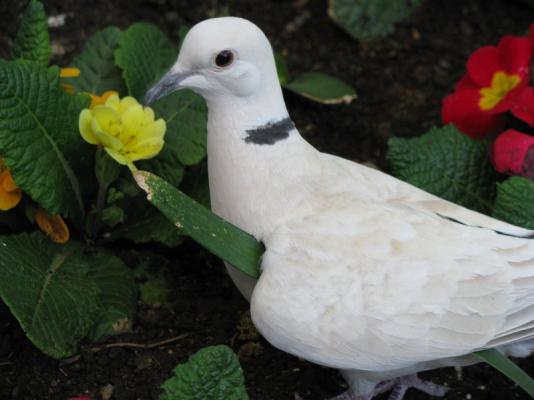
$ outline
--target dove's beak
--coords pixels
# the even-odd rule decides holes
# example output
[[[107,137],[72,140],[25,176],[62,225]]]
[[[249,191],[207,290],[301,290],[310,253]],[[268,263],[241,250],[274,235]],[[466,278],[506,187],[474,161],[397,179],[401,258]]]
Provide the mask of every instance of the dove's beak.
[[[190,77],[193,73],[188,71],[180,72],[175,72],[171,70],[162,77],[158,83],[148,90],[144,97],[143,102],[147,107],[152,104],[157,100],[163,97],[185,87],[180,84],[187,78]]]

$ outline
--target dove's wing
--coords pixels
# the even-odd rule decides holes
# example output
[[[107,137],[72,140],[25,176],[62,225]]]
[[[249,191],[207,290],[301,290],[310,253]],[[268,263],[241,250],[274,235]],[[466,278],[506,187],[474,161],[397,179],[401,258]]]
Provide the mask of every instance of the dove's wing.
[[[520,236],[533,233],[528,230],[495,219],[445,200],[378,170],[329,154],[321,153],[325,173],[323,179],[327,191],[331,193],[341,193],[349,191],[359,197],[373,198],[394,204],[404,204],[417,209],[430,211],[468,225],[484,227],[494,230]]]
[[[402,368],[420,362],[456,356],[499,344],[512,343],[534,335],[534,240],[498,233],[490,229],[467,226],[439,216],[435,212],[405,205],[382,202],[363,202],[349,193],[325,196],[323,205],[312,214],[289,221],[264,239],[267,250],[262,261],[263,273],[254,292],[251,304],[255,324],[269,341],[286,351],[320,364],[345,369],[386,370]]]

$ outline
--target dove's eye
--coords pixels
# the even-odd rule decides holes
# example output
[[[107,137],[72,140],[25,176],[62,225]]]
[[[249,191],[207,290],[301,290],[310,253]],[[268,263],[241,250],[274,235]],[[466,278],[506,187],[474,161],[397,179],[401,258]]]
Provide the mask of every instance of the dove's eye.
[[[235,58],[234,54],[232,50],[223,50],[217,54],[215,58],[215,62],[216,66],[221,67],[221,68],[226,67],[232,64]]]

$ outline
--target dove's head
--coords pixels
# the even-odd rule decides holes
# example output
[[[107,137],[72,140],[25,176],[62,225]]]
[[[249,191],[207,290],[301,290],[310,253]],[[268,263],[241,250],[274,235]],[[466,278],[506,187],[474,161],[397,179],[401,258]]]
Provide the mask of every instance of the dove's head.
[[[272,49],[266,36],[256,25],[244,19],[233,17],[224,17],[205,20],[194,26],[185,37],[177,61],[158,83],[146,93],[145,102],[149,104],[162,97],[178,89],[188,88],[203,96],[209,104],[224,102],[232,104],[250,103],[255,96],[281,96],[281,92]]]

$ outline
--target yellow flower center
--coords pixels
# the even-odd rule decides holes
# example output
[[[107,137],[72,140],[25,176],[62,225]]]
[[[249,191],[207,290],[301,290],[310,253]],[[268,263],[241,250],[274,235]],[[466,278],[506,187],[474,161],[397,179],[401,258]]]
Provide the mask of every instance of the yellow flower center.
[[[498,71],[493,76],[491,86],[483,88],[480,91],[481,97],[479,101],[479,106],[481,109],[486,111],[492,109],[513,89],[519,84],[521,79],[518,75],[509,75],[502,71]]]

